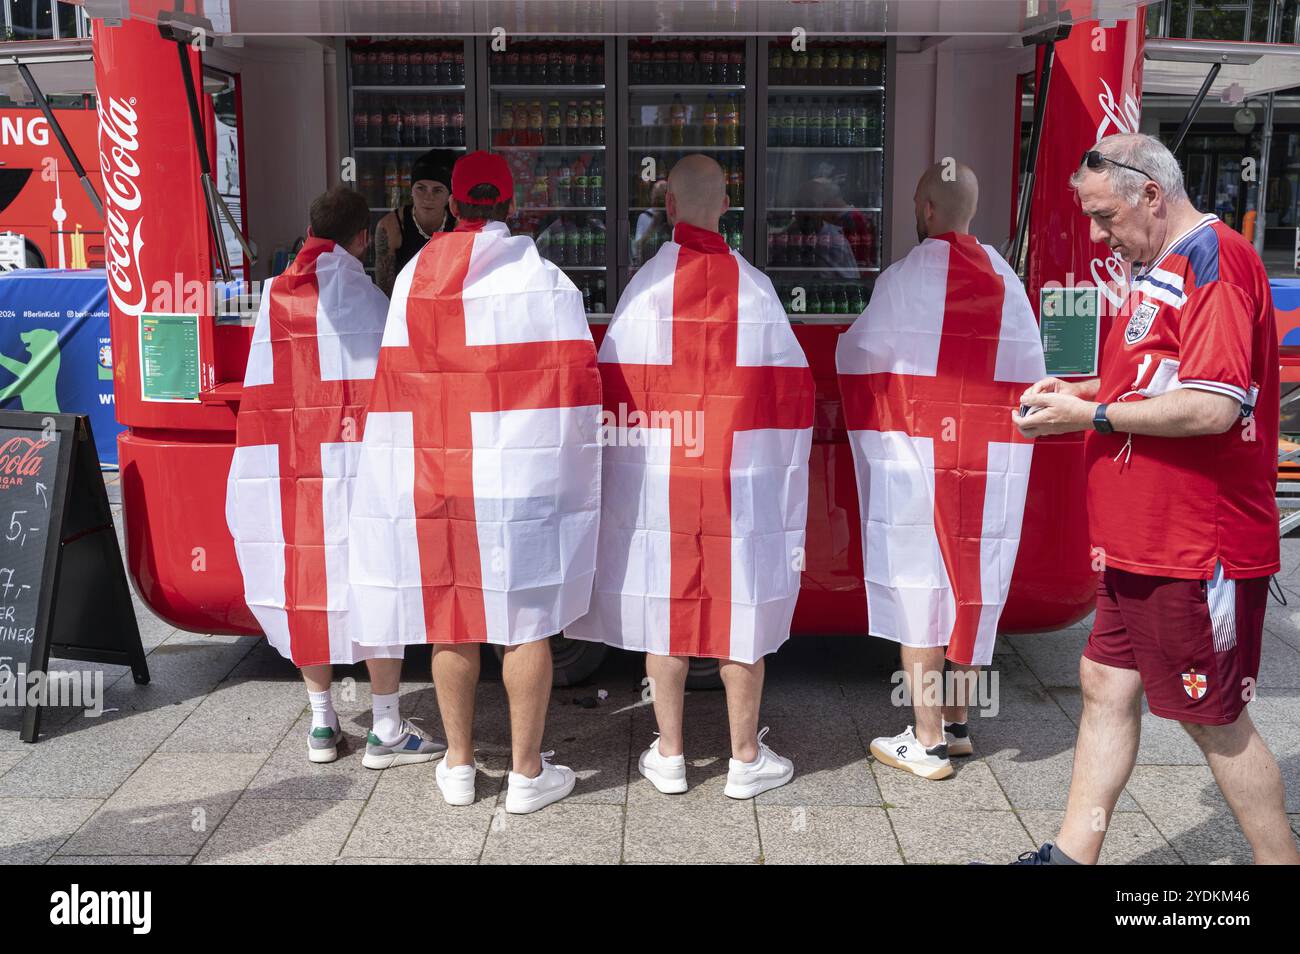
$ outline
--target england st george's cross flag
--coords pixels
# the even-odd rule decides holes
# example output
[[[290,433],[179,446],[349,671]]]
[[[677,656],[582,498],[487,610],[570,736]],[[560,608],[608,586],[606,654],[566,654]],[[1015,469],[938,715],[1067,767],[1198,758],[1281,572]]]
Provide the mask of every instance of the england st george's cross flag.
[[[752,662],[777,649],[787,639],[801,579],[813,410],[813,381],[804,355],[769,279],[732,252],[719,234],[679,222],[670,241],[632,277],[599,348],[606,422],[599,557],[591,612],[566,630],[569,636],[662,655],[686,655]]]
[[[579,290],[556,266],[542,259],[530,237],[510,235],[505,223],[460,221],[453,232],[436,234],[396,279],[367,420],[351,520],[350,557],[353,605],[366,622],[365,643],[522,643],[554,635],[587,610],[594,571],[600,503],[600,383],[595,350]]]
[[[1033,448],[1009,418],[1026,386],[1045,375],[1044,358],[1036,320],[1019,279],[995,250],[967,234],[947,233],[927,239],[879,276],[868,307],[837,343],[837,365],[846,424],[856,467],[870,633],[911,646],[947,646],[947,658],[960,664],[990,664],[998,622],[1006,600],[1019,543]]]
[[[289,267],[264,287],[252,339],[236,430],[236,447],[228,480],[226,512],[245,586],[245,599],[271,644],[298,667],[401,654],[357,644],[355,619],[348,611],[348,515],[364,423],[364,408],[369,397],[389,301],[366,274],[360,261],[332,241],[310,237]]]

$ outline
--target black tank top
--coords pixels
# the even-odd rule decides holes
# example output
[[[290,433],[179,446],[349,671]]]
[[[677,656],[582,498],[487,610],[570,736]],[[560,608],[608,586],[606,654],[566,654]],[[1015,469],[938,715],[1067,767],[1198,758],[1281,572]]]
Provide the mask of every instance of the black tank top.
[[[418,229],[413,216],[413,205],[403,205],[398,214],[401,231],[401,243],[395,251],[395,272],[399,272],[423,247],[427,241]],[[455,220],[448,209],[445,213],[442,231],[452,231],[455,226]]]

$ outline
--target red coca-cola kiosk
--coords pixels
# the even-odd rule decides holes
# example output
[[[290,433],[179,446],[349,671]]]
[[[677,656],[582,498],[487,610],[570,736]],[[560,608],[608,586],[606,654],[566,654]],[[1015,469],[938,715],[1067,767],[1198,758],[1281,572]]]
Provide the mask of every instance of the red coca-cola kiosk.
[[[191,114],[184,73],[199,86],[204,59],[250,64],[243,80],[250,222],[274,218],[273,197],[293,163],[315,183],[284,217],[302,224],[309,195],[335,182],[350,157],[358,189],[376,191],[430,135],[461,137],[455,148],[514,148],[519,122],[533,123],[532,94],[519,84],[521,65],[494,56],[493,27],[536,37],[562,34],[582,44],[554,121],[543,105],[540,135],[580,136],[572,165],[605,170],[610,197],[586,207],[596,224],[549,224],[543,216],[521,222],[552,255],[578,255],[565,269],[602,295],[591,307],[597,334],[637,256],[642,225],[655,216],[617,153],[648,148],[656,108],[675,126],[677,101],[706,117],[707,148],[726,153],[736,217],[723,225],[729,238],[782,289],[799,277],[790,242],[773,239],[787,155],[849,150],[877,184],[876,199],[856,202],[848,272],[876,273],[910,248],[911,190],[920,170],[943,155],[981,156],[982,224],[1015,222],[1020,205],[1021,83],[1032,75],[1045,87],[1041,147],[1031,161],[1026,275],[1031,301],[1045,285],[1096,282],[1118,295],[1124,271],[1092,243],[1067,181],[1081,154],[1102,136],[1137,122],[1144,20],[1140,1],[1044,3],[1031,19],[1020,4],[920,0],[865,22],[862,4],[679,5],[571,4],[403,4],[424,14],[377,14],[371,4],[266,5],[232,2],[206,24],[222,38],[214,51],[164,38],[156,21],[169,16],[136,1],[120,26],[96,21],[94,33],[117,407],[129,571],[141,596],[154,611],[182,629],[255,635],[224,516],[225,488],[251,327],[214,316],[210,295],[187,293],[213,280],[216,255],[198,141],[211,142]],[[822,315],[791,315],[819,385],[809,501],[807,565],[794,625],[796,634],[866,632],[857,488],[834,372],[835,342],[858,310],[845,280],[822,293]],[[1008,633],[1057,629],[1081,619],[1091,607],[1097,575],[1088,550],[1081,438],[1040,439],[1036,447],[1021,545],[1002,627]],[[445,123],[426,124],[415,107],[415,143],[388,140],[387,114],[405,115],[379,50],[396,48],[421,82],[408,84],[441,102]],[[725,33],[739,57],[711,52],[707,75],[699,55],[708,43],[683,39],[670,62],[716,84],[691,103],[691,84],[659,83],[655,25],[682,33]],[[258,115],[287,101],[284,86],[255,88],[291,55],[317,64],[326,49],[324,94],[318,102],[296,101],[299,115]],[[808,39],[878,51],[783,61],[779,47],[810,17],[822,27]],[[324,130],[323,141],[261,153],[257,130]],[[544,139],[529,153],[528,188],[545,196],[546,150],[561,150]],[[586,244],[583,228],[611,235],[608,268]],[[1046,45],[1054,37],[1050,82],[1041,83]],[[602,113],[611,139],[601,139],[588,118]],[[804,144],[783,145],[785,116]],[[282,22],[283,8],[324,7]],[[386,189],[372,202],[377,216],[390,206]],[[551,82],[566,83],[562,55]],[[658,148],[664,155],[679,147],[671,137]],[[574,6],[591,7],[599,16],[577,16]],[[456,51],[444,76],[443,48]],[[269,247],[253,275],[264,278]]]

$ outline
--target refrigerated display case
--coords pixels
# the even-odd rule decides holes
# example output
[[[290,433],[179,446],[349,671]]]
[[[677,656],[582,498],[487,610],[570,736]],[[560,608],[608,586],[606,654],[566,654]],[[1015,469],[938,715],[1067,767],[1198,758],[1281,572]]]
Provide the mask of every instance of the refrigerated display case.
[[[796,52],[788,40],[770,40],[766,47],[765,137],[761,152],[763,180],[760,266],[768,273],[793,320],[850,320],[864,309],[874,281],[884,264],[882,250],[885,167],[884,154],[886,49],[884,43],[865,41],[809,41],[806,50]]]
[[[382,38],[350,40],[347,47],[349,139],[351,156],[356,157],[356,188],[365,196],[372,212],[372,224],[410,200],[412,162],[423,152],[436,147],[464,151],[475,144],[467,117],[473,103],[467,103],[467,52],[465,42],[421,39]],[[373,272],[373,245],[364,264]]]
[[[599,321],[613,309],[615,289],[612,261],[612,215],[615,205],[607,173],[611,120],[610,83],[612,40],[513,39],[503,51],[486,48],[486,147],[505,156],[514,176],[516,211],[508,223],[513,233],[533,236],[540,254],[560,267],[581,291],[588,314]]]
[[[719,226],[728,244],[753,262],[752,211],[747,184],[752,181],[753,133],[745,118],[754,113],[749,73],[753,42],[741,39],[660,37],[628,39],[622,46],[621,79],[624,139],[622,181],[626,183],[626,207],[619,221],[627,224],[620,257],[620,277],[622,284],[672,236],[664,206],[668,175],[674,163],[684,155],[700,152],[714,157],[726,175],[729,206]]]
[[[506,155],[515,178],[517,212],[509,223],[514,232],[533,236],[542,254],[565,270],[581,290],[593,321],[605,321],[630,277],[671,235],[664,208],[667,174],[681,156],[699,151],[715,157],[726,174],[729,205],[720,227],[729,244],[770,276],[794,322],[847,322],[864,308],[875,278],[884,265],[885,140],[887,47],[881,41],[809,39],[805,50],[795,51],[789,38],[670,37],[516,38],[498,50],[490,38],[451,43],[404,40],[354,41],[348,47],[350,142],[358,163],[357,187],[367,195],[376,219],[408,199],[411,162],[427,147],[488,148]]]

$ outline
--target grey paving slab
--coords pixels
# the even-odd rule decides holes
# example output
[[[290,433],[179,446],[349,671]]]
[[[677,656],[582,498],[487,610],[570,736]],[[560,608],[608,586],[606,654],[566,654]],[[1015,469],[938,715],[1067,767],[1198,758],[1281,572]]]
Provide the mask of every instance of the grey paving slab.
[[[51,857],[102,803],[96,799],[58,798],[28,798],[15,797],[0,799],[0,864],[39,864]]]
[[[1245,838],[1218,790],[1208,766],[1140,766],[1135,771],[1128,787],[1142,810],[1182,859],[1191,864],[1250,863],[1252,854]]]
[[[104,750],[89,756],[86,748],[44,747],[39,742],[27,758],[0,777],[0,798],[23,797],[74,797],[107,798],[145,761],[148,752]]]
[[[65,846],[64,854],[193,854],[198,851],[257,771],[264,757],[244,754],[159,753],[151,756],[95,813]]]
[[[73,856],[55,855],[45,863],[51,865],[88,866],[161,865],[188,865],[191,861],[191,856],[187,855],[93,855]]]
[[[198,864],[330,863],[338,856],[365,804],[362,800],[282,799],[271,801],[245,798],[236,803],[225,815],[193,861]]]
[[[900,864],[904,861],[887,814],[882,808],[829,805],[787,806],[759,804],[758,813],[763,859],[766,864]]]
[[[497,807],[495,798],[481,798],[470,806],[448,807],[434,789],[432,775],[427,774],[428,784],[421,798],[414,791],[380,785],[369,798],[342,850],[343,856],[413,858],[443,858],[473,861],[479,858]]]
[[[955,772],[950,778],[935,781],[923,779],[912,773],[876,762],[873,758],[871,767],[884,802],[888,807],[909,808],[941,813],[950,807],[959,806],[965,809],[988,810],[1009,810],[1012,806],[987,764],[979,760],[953,759]]]
[[[577,802],[567,798],[532,814],[521,816],[498,812],[493,816],[480,863],[611,864],[620,862],[623,843],[624,810],[622,805]]]
[[[1139,812],[1115,812],[1112,816],[1098,863],[1109,865],[1132,864],[1183,864],[1184,862],[1146,816]],[[1064,815],[1064,811],[1021,811],[1020,817],[1037,844],[1053,840],[1058,832]]]
[[[729,799],[723,793],[725,774],[696,785],[681,795],[662,795],[643,779],[629,787],[624,839],[623,859],[628,862],[750,863],[759,861],[760,847],[754,802]]]
[[[335,800],[368,798],[384,772],[413,772],[421,770],[423,766],[405,766],[383,771],[365,769],[361,763],[365,748],[365,736],[341,718],[344,737],[338,760],[331,763],[313,763],[308,760],[306,737],[311,724],[311,715],[303,715],[285,735],[275,750],[260,768],[244,794],[245,798],[303,799],[316,798]]]
[[[433,858],[370,857],[354,857],[349,856],[336,859],[332,864],[339,865],[361,866],[378,865],[463,865],[476,864],[474,860],[461,859]]]
[[[1004,642],[1012,647],[1042,684],[1048,687],[1062,687],[1079,686],[1079,660],[1086,645],[1089,629],[1076,626],[1056,632],[1003,637]]]
[[[1019,853],[1036,847],[1016,814],[1010,811],[972,811],[956,808],[940,812],[917,809],[889,809],[888,813],[905,860],[912,864],[966,864],[972,861],[1003,863],[1013,860]]]
[[[22,761],[31,751],[16,750],[14,751],[0,751],[0,778],[11,769]]]
[[[218,684],[158,748],[165,752],[267,753],[276,748],[307,705],[305,689],[300,683],[235,679]]]
[[[866,746],[860,734],[849,702],[830,687],[819,693],[805,688],[795,697],[780,695],[765,700],[760,723],[770,725],[771,730],[765,741],[777,752],[794,761],[795,775],[793,782],[758,796],[759,805],[817,805],[880,806],[881,797],[867,764]]]

